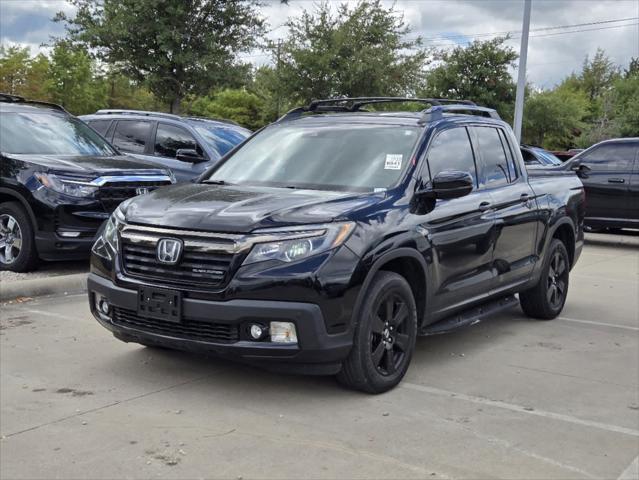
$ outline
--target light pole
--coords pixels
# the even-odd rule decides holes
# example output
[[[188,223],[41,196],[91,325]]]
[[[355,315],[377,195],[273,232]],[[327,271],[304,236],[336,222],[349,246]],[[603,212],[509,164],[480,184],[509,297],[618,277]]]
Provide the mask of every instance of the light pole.
[[[518,71],[518,77],[514,118],[514,133],[519,143],[521,143],[521,137],[523,113],[526,78],[526,68],[528,44],[531,8],[532,0],[524,0],[524,12]]]

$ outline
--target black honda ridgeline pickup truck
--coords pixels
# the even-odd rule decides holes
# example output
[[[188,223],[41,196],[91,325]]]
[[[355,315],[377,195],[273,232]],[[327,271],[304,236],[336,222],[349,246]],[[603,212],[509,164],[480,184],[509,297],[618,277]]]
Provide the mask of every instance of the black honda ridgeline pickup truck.
[[[125,202],[115,211],[93,249],[88,286],[90,307],[97,320],[122,341],[223,355],[265,367],[319,374],[335,374],[344,385],[376,394],[396,386],[407,371],[418,335],[441,333],[492,315],[519,302],[525,313],[538,319],[553,319],[562,311],[568,290],[569,274],[583,246],[584,188],[574,172],[528,178],[515,136],[495,111],[466,102],[425,99],[404,99],[432,106],[421,112],[370,112],[361,107],[402,99],[377,97],[317,101],[294,110],[239,145],[195,183],[170,186]]]

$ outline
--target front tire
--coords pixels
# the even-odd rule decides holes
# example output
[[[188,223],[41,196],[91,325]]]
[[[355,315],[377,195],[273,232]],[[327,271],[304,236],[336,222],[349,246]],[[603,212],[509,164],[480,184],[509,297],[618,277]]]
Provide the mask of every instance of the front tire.
[[[34,269],[38,260],[38,257],[35,245],[33,227],[27,213],[19,203],[15,202],[8,202],[0,205],[0,270],[8,270],[16,272],[26,272]]]
[[[525,314],[531,317],[546,320],[555,319],[561,312],[565,303],[568,291],[570,263],[568,252],[563,242],[557,239],[552,239],[540,279],[536,286],[519,294],[520,304]]]
[[[416,305],[411,288],[405,278],[394,272],[379,271],[375,276],[366,293],[357,319],[353,347],[341,370],[337,376],[338,381],[347,387],[370,393],[382,393],[395,387],[403,378],[411,361],[417,334],[417,318]]]

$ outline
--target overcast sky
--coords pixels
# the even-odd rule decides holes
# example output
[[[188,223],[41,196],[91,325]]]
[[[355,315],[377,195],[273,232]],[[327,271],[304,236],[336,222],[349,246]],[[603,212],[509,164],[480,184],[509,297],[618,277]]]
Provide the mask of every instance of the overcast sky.
[[[615,63],[626,66],[632,56],[639,57],[639,0],[533,0],[527,79],[540,87],[551,87],[567,75],[579,69],[586,55],[592,56],[598,47],[603,48]],[[449,48],[476,38],[487,39],[494,33],[511,31],[516,38],[521,28],[524,0],[396,0],[395,9],[404,14],[405,20],[413,30],[412,36],[422,35],[427,45]],[[41,44],[49,41],[50,35],[63,35],[63,27],[50,20],[60,10],[73,11],[64,0],[0,0],[0,38],[3,44],[20,44],[30,46],[34,52],[39,51]],[[286,35],[286,29],[280,26],[289,16],[296,15],[303,9],[313,9],[314,2],[310,0],[290,0],[288,6],[277,1],[265,2],[261,10],[273,30],[269,35],[273,38]],[[244,56],[248,60],[257,63],[269,62],[268,56],[258,51]],[[606,22],[558,29],[547,29],[552,27],[591,23]],[[514,39],[508,42],[518,51],[520,40]],[[610,21],[628,19],[620,22]]]

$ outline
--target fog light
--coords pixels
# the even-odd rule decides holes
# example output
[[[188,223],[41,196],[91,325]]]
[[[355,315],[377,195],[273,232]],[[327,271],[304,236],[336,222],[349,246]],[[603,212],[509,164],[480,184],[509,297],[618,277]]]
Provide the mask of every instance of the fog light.
[[[80,237],[81,233],[80,231],[60,231],[59,229],[58,234],[59,236],[69,238],[76,238]]]
[[[108,316],[110,312],[110,305],[107,300],[103,297],[96,294],[95,298],[95,302],[96,308],[101,314]]]
[[[271,342],[278,343],[297,343],[297,338],[295,326],[292,322],[270,322],[270,326],[269,333],[270,331]]]
[[[249,331],[250,335],[254,340],[258,340],[262,339],[265,335],[265,329],[262,325],[256,324],[252,324],[250,327]]]

